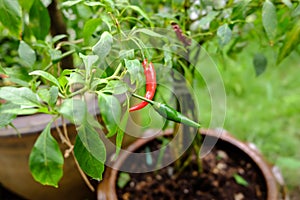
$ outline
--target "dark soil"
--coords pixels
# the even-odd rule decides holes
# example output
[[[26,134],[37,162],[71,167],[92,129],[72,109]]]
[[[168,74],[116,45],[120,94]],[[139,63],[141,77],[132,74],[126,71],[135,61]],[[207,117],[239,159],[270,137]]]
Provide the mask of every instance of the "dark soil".
[[[141,173],[130,173],[130,180],[123,189],[117,188],[118,199],[129,200],[135,199],[142,200],[163,199],[178,200],[182,199],[221,200],[266,200],[266,186],[264,180],[260,171],[247,155],[230,145],[219,140],[217,145],[212,152],[202,159],[202,173],[199,172],[196,159],[192,159],[191,163],[186,167],[184,171],[178,174],[173,164],[155,172]],[[144,167],[147,167],[145,160],[128,163],[123,163],[126,165],[131,164],[132,169]],[[156,141],[147,145],[151,149],[157,149],[160,144]],[[247,182],[245,184],[239,183],[233,176],[243,177],[241,178]],[[136,152],[145,152],[145,148],[139,150]]]

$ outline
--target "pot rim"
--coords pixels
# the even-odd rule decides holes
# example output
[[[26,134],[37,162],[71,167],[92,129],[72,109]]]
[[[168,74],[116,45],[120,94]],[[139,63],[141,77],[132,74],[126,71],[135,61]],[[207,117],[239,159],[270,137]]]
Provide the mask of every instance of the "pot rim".
[[[18,133],[13,127],[9,126],[1,128],[0,129],[0,138],[2,137],[17,136],[22,135],[33,134],[41,132],[50,121],[51,121],[52,117],[50,114],[38,113],[37,114],[33,114],[29,115],[21,116],[16,117],[12,122],[17,130],[20,132]],[[97,115],[100,113],[98,105],[96,96],[93,94],[85,94],[85,96],[87,104],[88,112],[93,113]],[[56,121],[59,126],[61,126],[63,121],[59,117]],[[51,128],[55,128],[55,124],[51,124]],[[69,121],[65,119],[65,123],[69,123]]]
[[[279,198],[278,185],[276,180],[272,172],[271,167],[259,152],[255,150],[245,143],[238,140],[229,134],[226,130],[220,129],[200,129],[199,132],[204,135],[215,137],[236,147],[249,156],[257,166],[260,170],[264,177],[267,189],[267,200],[273,200]],[[127,158],[128,154],[120,154],[118,158],[115,162],[111,168],[107,166],[106,171],[104,175],[104,179],[99,183],[97,191],[97,196],[98,200],[109,199],[117,200],[116,189],[116,181],[119,167]],[[154,137],[146,138],[141,138],[137,139],[134,143],[127,147],[127,151],[132,152],[136,150],[145,144],[153,140],[158,136],[165,135],[170,135],[174,132],[171,128],[161,132]],[[154,130],[148,130],[144,133],[146,134],[150,132]]]

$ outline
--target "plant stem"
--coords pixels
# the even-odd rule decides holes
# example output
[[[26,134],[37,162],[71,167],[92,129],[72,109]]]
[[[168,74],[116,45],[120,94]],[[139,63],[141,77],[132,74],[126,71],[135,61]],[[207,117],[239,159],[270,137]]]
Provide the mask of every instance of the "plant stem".
[[[71,94],[66,97],[67,98],[71,98],[75,96],[86,92],[87,90],[88,92],[88,86],[87,88],[86,86],[76,91],[71,93]]]
[[[74,152],[75,151],[72,151],[72,155],[74,159],[74,160],[79,172],[80,172],[81,175],[86,184],[93,193],[95,190],[95,189],[92,185],[88,179],[86,175],[82,170],[80,167],[80,166],[77,160],[76,159]]]

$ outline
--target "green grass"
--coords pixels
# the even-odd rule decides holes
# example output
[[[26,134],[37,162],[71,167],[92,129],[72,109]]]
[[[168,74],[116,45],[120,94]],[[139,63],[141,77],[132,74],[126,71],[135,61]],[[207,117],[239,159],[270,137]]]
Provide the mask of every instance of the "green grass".
[[[255,45],[240,54],[235,61],[227,57],[220,59],[220,55],[216,54],[212,56],[219,68],[225,85],[227,105],[226,106],[226,116],[223,128],[227,130],[240,140],[245,141],[252,142],[257,146],[268,161],[279,166],[285,178],[286,183],[290,186],[299,186],[300,172],[300,82],[299,76],[300,74],[300,56],[295,53],[291,54],[285,61],[278,66],[275,65],[271,51],[265,53],[268,58],[268,66],[266,71],[258,77],[255,76],[255,72],[252,63],[252,57],[256,50]],[[207,88],[195,85],[197,88],[201,88],[197,93],[201,113],[201,119],[207,127],[211,121],[211,100],[208,95]]]

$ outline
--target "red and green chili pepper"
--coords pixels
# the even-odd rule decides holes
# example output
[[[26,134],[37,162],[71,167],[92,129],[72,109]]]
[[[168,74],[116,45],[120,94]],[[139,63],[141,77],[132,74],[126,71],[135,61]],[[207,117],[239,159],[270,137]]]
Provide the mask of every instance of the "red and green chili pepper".
[[[146,80],[146,91],[145,98],[151,100],[152,100],[155,94],[156,88],[156,73],[153,65],[151,61],[148,65],[148,60],[146,59],[145,58],[142,64],[142,65],[144,69],[144,72]],[[145,107],[148,103],[147,101],[143,101],[139,104],[134,106],[129,109],[130,112],[134,111],[139,110]]]

